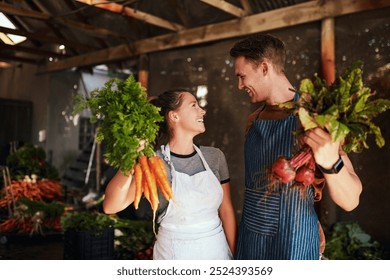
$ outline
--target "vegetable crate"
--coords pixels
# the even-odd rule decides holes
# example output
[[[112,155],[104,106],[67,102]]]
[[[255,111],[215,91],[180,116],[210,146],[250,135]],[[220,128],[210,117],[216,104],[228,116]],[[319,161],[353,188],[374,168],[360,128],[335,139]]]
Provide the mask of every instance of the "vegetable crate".
[[[66,230],[64,234],[64,259],[67,260],[109,260],[114,259],[114,227],[110,228],[104,229],[99,229],[84,231],[79,231],[72,229]]]

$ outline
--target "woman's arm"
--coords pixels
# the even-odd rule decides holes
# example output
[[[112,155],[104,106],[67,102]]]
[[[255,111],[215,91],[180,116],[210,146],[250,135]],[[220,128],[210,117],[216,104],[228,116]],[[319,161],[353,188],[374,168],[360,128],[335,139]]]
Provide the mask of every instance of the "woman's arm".
[[[234,209],[231,199],[230,190],[230,183],[222,183],[223,195],[223,200],[219,209],[219,213],[222,223],[227,240],[228,244],[233,255],[234,255],[235,251],[236,240],[237,232],[237,227]]]
[[[126,176],[119,170],[116,174],[110,181],[106,188],[105,192],[105,196],[103,202],[103,209],[106,214],[113,214],[118,212],[124,209],[130,205],[134,201],[135,193],[135,180],[132,180],[133,176],[132,174]]]
[[[323,173],[331,197],[334,202],[346,211],[351,211],[357,207],[359,203],[359,198],[362,191],[362,184],[355,172],[351,162],[347,155],[342,151],[340,142],[333,142],[329,133],[319,128],[309,130],[305,134],[304,140],[311,148],[315,158],[316,164],[326,169],[331,169],[334,164],[338,161],[340,156],[342,158],[344,165],[337,174],[329,174]]]

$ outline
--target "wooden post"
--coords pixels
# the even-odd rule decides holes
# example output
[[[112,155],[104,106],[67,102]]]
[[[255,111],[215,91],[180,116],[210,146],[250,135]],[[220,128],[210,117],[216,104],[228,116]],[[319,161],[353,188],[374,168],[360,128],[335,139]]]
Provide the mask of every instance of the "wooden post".
[[[332,84],[335,80],[335,53],[334,18],[327,18],[322,21],[321,40],[321,54],[322,74],[322,78],[326,81],[328,85]],[[329,230],[332,225],[336,222],[337,218],[337,209],[335,204],[330,197],[329,192],[324,188],[323,194],[320,205],[320,213],[319,218],[323,228]]]
[[[143,87],[147,88],[148,86],[149,65],[148,55],[141,55],[139,59],[138,74],[138,80],[141,84]]]
[[[327,18],[322,20],[321,41],[321,53],[322,73],[323,77],[330,86],[335,80],[335,47],[334,24],[334,18]]]

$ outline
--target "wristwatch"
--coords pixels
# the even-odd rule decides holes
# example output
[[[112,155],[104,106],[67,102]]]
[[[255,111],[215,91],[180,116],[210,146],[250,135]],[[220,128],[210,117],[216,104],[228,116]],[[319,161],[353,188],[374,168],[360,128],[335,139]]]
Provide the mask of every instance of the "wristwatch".
[[[327,169],[322,167],[323,166],[317,165],[320,171],[327,174],[338,174],[340,170],[341,170],[344,165],[344,163],[341,157],[340,155],[339,158],[335,164],[333,165],[331,169]]]

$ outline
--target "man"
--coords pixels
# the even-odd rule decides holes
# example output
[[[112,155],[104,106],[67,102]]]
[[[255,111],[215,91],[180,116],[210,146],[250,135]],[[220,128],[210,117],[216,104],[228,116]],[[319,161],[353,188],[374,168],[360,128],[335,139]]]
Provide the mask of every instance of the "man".
[[[297,95],[284,72],[285,56],[285,47],[282,41],[270,35],[255,35],[237,42],[230,51],[230,55],[235,61],[235,71],[238,78],[238,88],[247,92],[251,103],[260,103],[259,108],[249,116],[245,144],[245,182],[246,188],[243,211],[236,252],[236,259],[302,259],[319,259],[321,254],[320,243],[320,236],[322,232],[314,207],[314,203],[317,197],[315,187],[311,185],[304,189],[304,193],[298,188],[289,188],[290,185],[283,185],[279,191],[270,192],[267,171],[277,157],[282,156],[291,157],[293,153],[293,146],[297,144],[292,133],[298,127],[298,118],[290,112],[280,108],[277,104],[296,99]],[[346,211],[350,211],[357,207],[362,189],[362,185],[348,157],[342,150],[340,142],[332,142],[330,135],[324,130],[316,128],[310,130],[305,133],[302,140],[311,148],[317,165],[322,171],[330,196],[335,203]]]

